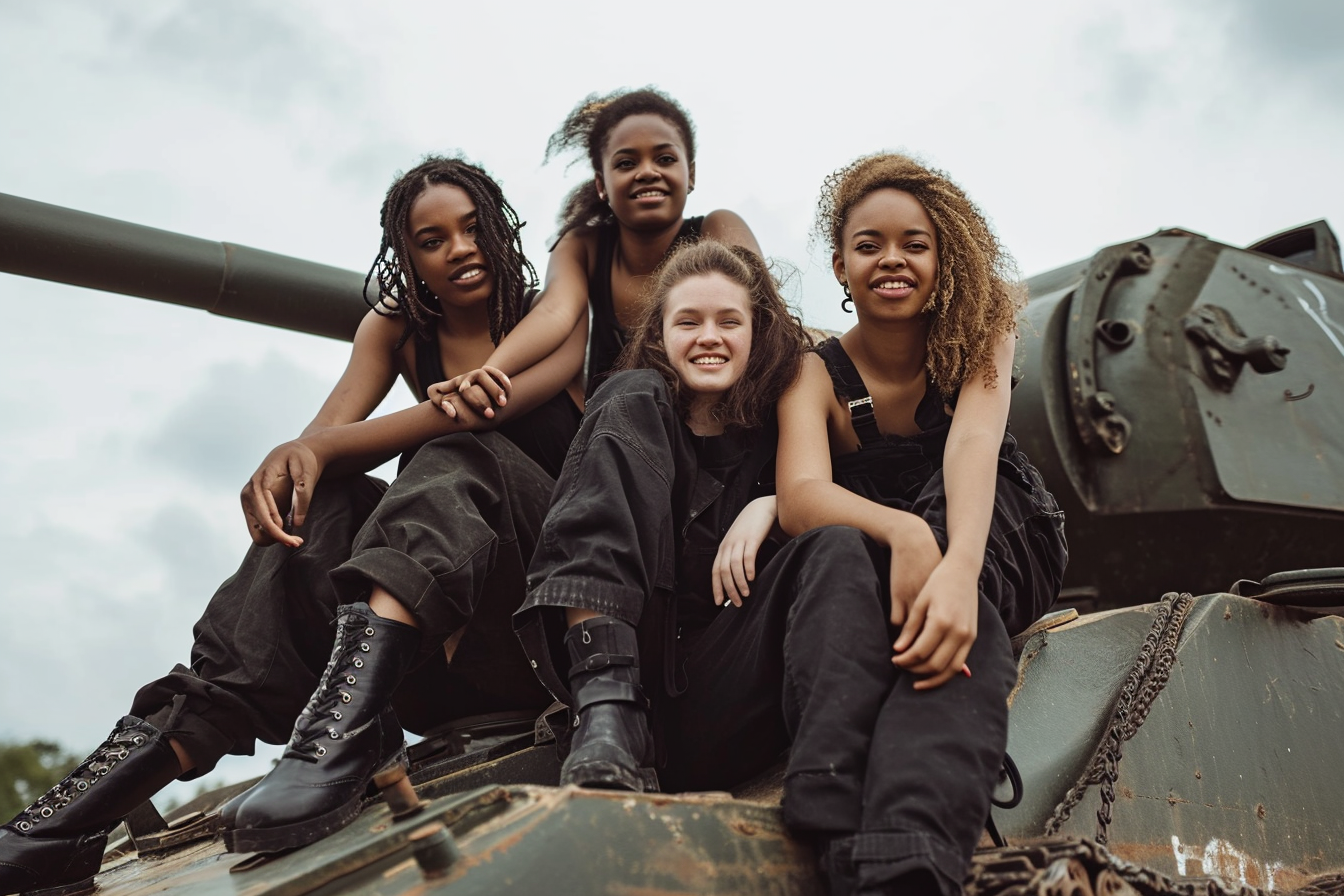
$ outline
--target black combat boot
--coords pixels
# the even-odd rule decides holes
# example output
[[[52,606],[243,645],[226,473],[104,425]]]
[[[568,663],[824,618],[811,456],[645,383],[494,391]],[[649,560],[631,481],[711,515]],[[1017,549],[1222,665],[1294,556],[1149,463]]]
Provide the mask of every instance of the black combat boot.
[[[647,719],[648,702],[640,686],[636,631],[629,623],[601,615],[571,627],[564,638],[573,664],[569,672],[575,728],[569,754],[562,766],[561,783],[596,788],[657,792],[658,784],[654,765],[654,745]]]
[[[34,891],[76,892],[86,888],[100,867],[109,831],[126,815],[181,774],[180,764],[168,741],[157,728],[138,718],[129,715],[120,720],[106,740],[63,780],[0,829],[0,894]]]
[[[345,826],[357,817],[365,791],[376,773],[407,761],[403,731],[390,705],[391,697],[415,657],[421,636],[416,628],[374,614],[365,602],[339,607],[335,643],[321,683],[296,721],[292,736],[278,764],[254,787],[230,803],[222,813],[227,826],[223,835],[228,849],[237,852],[277,852],[310,844]]]

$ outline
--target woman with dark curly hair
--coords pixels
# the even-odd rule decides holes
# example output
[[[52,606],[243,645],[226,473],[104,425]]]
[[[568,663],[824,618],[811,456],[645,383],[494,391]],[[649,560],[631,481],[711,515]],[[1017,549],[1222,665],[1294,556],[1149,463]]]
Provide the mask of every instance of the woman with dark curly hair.
[[[814,573],[832,577],[826,608],[813,614],[799,612],[786,644],[790,673],[784,698],[794,742],[785,778],[784,807],[789,827],[814,842],[834,892],[956,895],[988,815],[992,790],[1004,760],[1008,694],[1016,675],[1009,639],[1046,611],[1058,593],[1067,554],[1058,506],[1007,430],[1016,315],[1023,301],[1008,258],[979,210],[949,178],[903,155],[882,154],[860,159],[830,176],[823,187],[816,224],[832,246],[834,272],[859,323],[845,334],[819,345],[780,404],[779,511],[782,529],[810,542]]]
[[[548,265],[543,292],[535,312],[490,357],[488,364],[507,373],[528,366],[553,351],[592,308],[587,374],[589,395],[612,368],[637,317],[638,304],[649,277],[676,244],[705,236],[762,253],[750,229],[735,212],[720,209],[702,216],[684,217],[686,202],[696,183],[696,134],[689,115],[676,101],[652,87],[591,95],[577,105],[549,140],[546,159],[568,151],[581,151],[591,165],[592,178],[571,191],[559,216],[559,234]],[[492,407],[505,392],[500,382],[485,371],[473,371],[458,382],[464,398],[481,413]]]
[[[93,877],[100,865],[108,833],[123,817],[175,778],[191,779],[210,771],[225,753],[251,754],[256,740],[288,744],[281,759],[261,783],[224,807],[226,843],[239,851],[275,852],[318,840],[357,816],[366,786],[377,772],[405,762],[403,725],[419,733],[448,719],[508,709],[539,711],[548,703],[508,623],[524,595],[524,571],[570,438],[578,427],[584,332],[579,327],[554,351],[512,379],[509,405],[479,416],[434,384],[479,365],[525,313],[535,276],[520,247],[518,218],[489,174],[460,159],[431,157],[395,180],[381,208],[383,240],[368,279],[377,279],[374,306],[358,328],[348,366],[322,407],[299,437],[272,450],[242,491],[242,505],[253,543],[237,573],[217,590],[196,628],[190,663],[143,687],[105,742],[64,780],[0,829],[0,893],[73,885]],[[366,420],[400,375],[421,402],[416,408]],[[393,486],[362,474],[400,453],[403,467]]]
[[[776,438],[774,403],[796,378],[810,339],[784,304],[764,263],[751,251],[706,240],[676,250],[653,278],[649,302],[614,373],[593,395],[559,481],[529,573],[529,597],[515,619],[525,646],[550,691],[571,708],[571,723],[555,728],[568,747],[561,783],[635,790],[674,789],[724,789],[768,767],[788,744],[779,703],[783,673],[782,630],[800,573],[789,549],[767,541],[776,521],[772,468]]]

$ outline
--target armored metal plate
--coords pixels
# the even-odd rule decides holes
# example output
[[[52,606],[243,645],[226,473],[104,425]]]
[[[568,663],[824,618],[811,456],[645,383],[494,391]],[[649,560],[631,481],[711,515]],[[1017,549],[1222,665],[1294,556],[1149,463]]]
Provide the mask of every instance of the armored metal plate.
[[[1218,388],[1202,375],[1190,378],[1221,488],[1233,499],[1344,512],[1344,281],[1237,250],[1224,251],[1194,305],[1214,305],[1227,310],[1249,337],[1273,336],[1290,350],[1284,370],[1260,375],[1246,364],[1229,393]],[[1196,348],[1190,346],[1192,369],[1201,370]]]

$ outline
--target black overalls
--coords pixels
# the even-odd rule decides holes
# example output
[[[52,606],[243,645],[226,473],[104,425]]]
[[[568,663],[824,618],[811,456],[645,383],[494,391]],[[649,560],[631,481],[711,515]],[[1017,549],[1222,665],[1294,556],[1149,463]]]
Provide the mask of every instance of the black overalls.
[[[130,711],[182,742],[197,764],[187,779],[210,772],[224,753],[252,754],[255,740],[285,743],[330,656],[336,607],[368,597],[373,582],[384,587],[412,613],[422,631],[422,663],[405,678],[393,701],[402,725],[419,734],[450,719],[497,711],[542,709],[549,703],[513,633],[509,619],[524,597],[524,576],[569,439],[578,427],[580,413],[564,390],[546,403],[493,432],[453,434],[436,439],[403,456],[399,475],[391,486],[368,475],[322,478],[304,524],[295,531],[305,539],[301,548],[251,545],[238,572],[219,587],[195,628],[190,668],[181,666],[138,691]],[[436,341],[416,340],[416,371],[422,390],[445,379]],[[449,666],[444,660],[443,641],[470,622]]]
[[[827,628],[804,629],[786,645],[786,712],[796,731],[785,784],[785,817],[795,830],[855,834],[851,842],[861,890],[877,888],[919,868],[934,872],[944,893],[956,894],[988,815],[990,796],[1001,765],[1007,738],[1007,697],[1017,677],[1009,639],[1046,611],[1058,593],[1067,556],[1061,514],[1037,472],[1006,432],[1001,449],[991,525],[980,582],[978,634],[967,660],[973,677],[957,676],[933,691],[915,692],[916,677],[890,663],[896,631],[889,623],[889,553],[857,530],[832,526],[808,534],[829,533],[813,557],[833,567],[840,582],[825,595]],[[921,433],[909,438],[879,433],[867,390],[838,340],[829,340],[817,349],[831,374],[839,399],[849,406],[860,450],[832,458],[834,481],[871,500],[918,515],[926,521],[944,551],[947,544],[942,458],[950,421],[931,383],[915,414]]]

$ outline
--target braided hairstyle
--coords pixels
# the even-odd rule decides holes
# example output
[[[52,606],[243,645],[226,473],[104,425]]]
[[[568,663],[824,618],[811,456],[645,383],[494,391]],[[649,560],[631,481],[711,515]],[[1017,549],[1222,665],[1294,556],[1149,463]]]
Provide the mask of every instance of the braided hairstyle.
[[[854,206],[873,191],[890,187],[911,194],[921,203],[935,226],[938,246],[937,286],[924,311],[930,315],[925,365],[931,379],[944,397],[951,397],[969,377],[985,370],[988,384],[994,385],[993,348],[998,338],[1015,330],[1017,313],[1025,305],[1025,292],[1018,281],[1015,263],[997,239],[983,213],[944,172],[926,166],[908,155],[880,153],[863,157],[826,177],[817,206],[815,235],[825,236],[834,252],[841,252],[843,228]]]
[[[681,380],[668,359],[664,342],[663,314],[670,289],[689,278],[720,274],[744,288],[750,297],[752,321],[751,347],[745,372],[712,409],[712,416],[726,427],[752,428],[762,425],[771,409],[798,377],[801,370],[803,354],[813,341],[782,297],[775,278],[763,260],[751,250],[704,237],[674,250],[653,274],[629,341],[613,368],[617,370],[648,368],[657,371],[667,384],[671,398],[683,416],[689,412],[691,398],[681,387]]]
[[[545,161],[565,151],[580,150],[586,153],[595,174],[602,171],[603,157],[612,128],[632,115],[649,114],[660,116],[679,131],[685,143],[688,165],[695,161],[695,131],[688,113],[672,98],[651,86],[638,90],[620,89],[604,95],[594,93],[578,104],[548,140]],[[590,178],[567,195],[558,219],[558,239],[579,226],[595,226],[612,223],[615,219],[610,207],[599,199],[594,181]]]
[[[476,240],[494,277],[495,286],[487,301],[491,340],[497,345],[522,316],[525,291],[539,282],[535,270],[524,254],[519,230],[524,226],[496,183],[483,169],[460,158],[429,155],[414,168],[398,176],[387,193],[380,211],[382,234],[381,246],[365,279],[364,298],[378,314],[389,315],[406,312],[406,329],[396,347],[400,348],[414,331],[423,339],[430,339],[442,310],[438,299],[417,276],[409,251],[406,234],[411,206],[430,185],[448,184],[466,191],[476,208]],[[369,281],[377,280],[378,296],[370,299]]]

